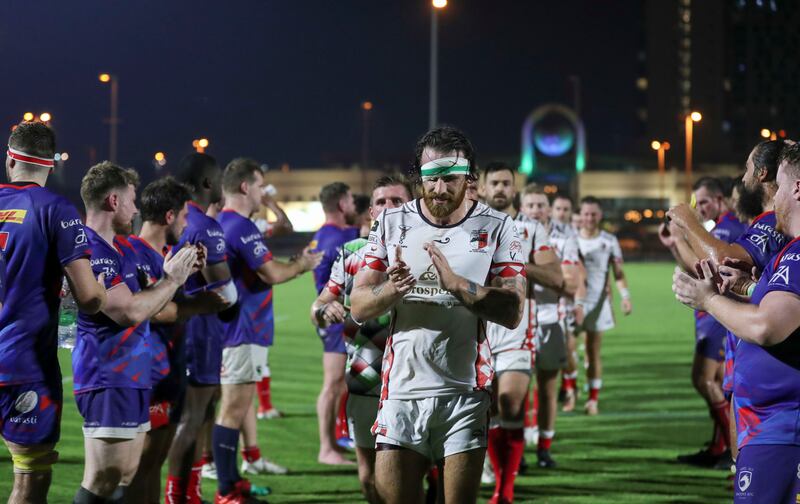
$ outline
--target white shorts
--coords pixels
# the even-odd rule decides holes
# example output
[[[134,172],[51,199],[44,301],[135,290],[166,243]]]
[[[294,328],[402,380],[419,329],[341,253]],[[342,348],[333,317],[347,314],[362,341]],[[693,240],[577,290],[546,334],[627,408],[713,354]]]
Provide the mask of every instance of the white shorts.
[[[375,396],[362,395],[350,393],[348,397],[346,409],[348,418],[351,422],[352,427],[351,434],[357,447],[369,449],[375,449],[375,436],[372,434],[371,429],[375,422],[377,417],[379,401],[379,397]]]
[[[563,321],[551,324],[547,324],[537,327],[536,336],[537,336],[536,351],[537,349],[536,364],[537,368],[544,371],[556,371],[561,369],[566,366],[567,360],[567,352],[565,331]]]
[[[263,368],[266,362],[267,347],[253,344],[245,344],[234,347],[223,348],[222,363],[220,375],[220,384],[239,384],[259,382],[262,378]]]
[[[488,416],[490,399],[488,392],[479,391],[457,395],[404,400],[394,399],[387,399],[382,402],[373,430],[376,435],[376,443],[398,446],[414,450],[433,461],[437,461],[454,454],[487,447]]]
[[[615,322],[612,307],[609,298],[603,297],[596,305],[592,306],[588,305],[585,307],[586,313],[582,328],[587,331],[602,332],[610,330],[615,327]]]
[[[513,371],[522,372],[530,375],[533,363],[532,354],[531,350],[506,350],[492,355],[493,365],[496,375],[499,375],[507,371]]]

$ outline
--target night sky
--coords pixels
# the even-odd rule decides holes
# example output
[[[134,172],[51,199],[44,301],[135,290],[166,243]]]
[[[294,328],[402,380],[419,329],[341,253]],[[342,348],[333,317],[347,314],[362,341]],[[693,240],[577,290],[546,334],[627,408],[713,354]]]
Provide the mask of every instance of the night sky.
[[[0,120],[8,129],[27,111],[53,113],[60,149],[71,152],[67,170],[79,177],[89,165],[91,148],[96,150],[96,161],[108,156],[108,127],[103,122],[109,111],[109,88],[96,80],[100,71],[116,74],[120,81],[120,162],[129,166],[146,167],[156,151],[165,151],[170,163],[192,150],[191,140],[205,135],[212,142],[208,151],[224,162],[238,155],[251,156],[275,167],[284,162],[296,167],[358,162],[361,148],[361,101],[372,100],[371,158],[380,161],[409,162],[415,139],[427,129],[430,0],[285,0],[211,1],[1,0],[0,7],[0,51],[4,65],[0,87]],[[590,152],[621,153],[635,144],[634,86],[642,26],[641,1],[452,0],[440,17],[440,120],[468,131],[483,161],[490,155],[518,155],[521,123],[533,107],[552,101],[572,103],[569,75],[581,76],[582,102]]]

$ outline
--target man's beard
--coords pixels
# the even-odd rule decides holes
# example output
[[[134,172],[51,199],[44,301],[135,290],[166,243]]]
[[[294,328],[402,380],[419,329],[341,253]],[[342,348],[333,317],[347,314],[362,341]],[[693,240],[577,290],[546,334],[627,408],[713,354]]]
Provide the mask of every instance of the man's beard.
[[[112,226],[113,232],[117,235],[121,235],[128,236],[132,234],[133,230],[133,224],[132,220],[127,222],[122,222],[112,221]]]
[[[487,202],[494,210],[503,211],[511,205],[511,200],[504,195],[498,194],[489,199]]]
[[[762,185],[758,184],[752,189],[747,188],[745,184],[742,184],[739,189],[739,196],[736,205],[736,210],[738,214],[744,218],[752,218],[757,216],[764,212],[763,206],[764,190]]]
[[[358,215],[354,213],[346,213],[344,216],[346,224],[349,226],[354,226],[356,223],[358,219]]]
[[[170,226],[166,229],[166,235],[165,237],[167,245],[172,246],[176,245],[179,241],[182,233],[177,233],[177,230]]]
[[[423,198],[428,209],[435,218],[443,218],[448,216],[454,212],[462,203],[465,197],[467,186],[465,183],[454,196],[447,193],[437,193],[429,192],[423,189]],[[446,202],[442,204],[436,203],[434,200],[435,195],[446,200]]]

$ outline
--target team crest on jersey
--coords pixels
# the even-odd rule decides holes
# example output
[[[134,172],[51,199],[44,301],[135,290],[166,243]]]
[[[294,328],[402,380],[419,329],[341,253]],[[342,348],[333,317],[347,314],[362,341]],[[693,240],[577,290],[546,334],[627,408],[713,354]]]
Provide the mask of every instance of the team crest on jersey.
[[[22,414],[30,413],[38,404],[39,400],[37,392],[33,391],[27,391],[18,396],[15,402],[14,406],[16,410]]]
[[[488,245],[488,231],[484,229],[480,229],[478,230],[474,230],[471,232],[470,243],[473,247],[473,251],[479,251],[484,248]]]
[[[433,264],[432,264],[420,275],[419,280],[421,282],[438,282],[438,277],[437,273]]]
[[[0,210],[0,222],[7,222],[21,224],[24,220],[27,214],[27,210],[21,209],[9,209],[7,210]]]
[[[406,237],[407,232],[413,228],[410,226],[403,225],[399,225],[398,228],[401,232],[401,233],[398,241],[401,246],[403,244]]]
[[[264,255],[268,252],[268,250],[266,246],[263,242],[256,242],[255,246],[254,244],[253,255],[257,257]]]
[[[752,472],[743,470],[740,473],[738,480],[738,487],[741,492],[745,492],[750,486],[752,482]]]

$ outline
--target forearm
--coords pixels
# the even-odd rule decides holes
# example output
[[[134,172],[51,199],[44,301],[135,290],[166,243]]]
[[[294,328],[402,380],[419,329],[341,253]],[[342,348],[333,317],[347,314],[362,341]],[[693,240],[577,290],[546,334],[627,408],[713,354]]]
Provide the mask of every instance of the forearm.
[[[563,275],[558,263],[551,263],[540,265],[530,263],[525,264],[525,274],[527,279],[532,283],[538,284],[550,289],[561,290],[564,282]]]
[[[579,288],[582,279],[578,267],[572,264],[562,265],[562,272],[564,281],[561,293],[567,296],[574,296]]]
[[[521,293],[507,288],[481,286],[467,279],[461,278],[456,289],[450,292],[466,307],[482,319],[502,325],[510,329],[516,328],[519,324],[523,314],[523,301]],[[523,286],[521,292],[525,291]]]
[[[179,287],[179,285],[170,279],[163,279],[151,287],[134,294],[129,304],[126,309],[125,315],[129,320],[129,325],[137,325],[150,318],[164,308],[166,304],[170,301]]]
[[[757,305],[735,301],[717,293],[705,302],[703,309],[739,338],[750,343],[762,346],[768,346],[778,343],[778,341],[770,341],[770,330],[768,317],[762,316]]]
[[[699,260],[699,258],[686,239],[682,236],[675,236],[675,245],[669,248],[677,263],[684,271],[693,276],[697,276],[694,270],[694,266]]]
[[[709,232],[708,232],[698,220],[691,220],[683,227],[686,241],[698,259],[711,259],[720,264],[725,257],[736,257],[732,245],[716,238]]]
[[[331,302],[340,300],[341,297],[334,295],[326,286],[312,304],[311,308],[310,317],[312,324],[318,327],[323,328],[327,327],[328,323],[324,320],[323,311],[327,304],[331,303]]]
[[[293,279],[305,272],[302,261],[297,261],[283,262],[276,260],[270,262],[269,274],[262,276],[262,280],[272,285],[284,283]]]
[[[177,322],[179,318],[178,315],[179,310],[178,305],[175,301],[170,301],[155,315],[151,317],[150,321],[155,323],[166,324],[173,323]]]
[[[362,322],[379,316],[384,314],[392,308],[404,295],[395,289],[390,281],[387,280],[377,285],[371,286],[367,285],[354,287],[350,296],[350,312],[352,317],[356,320]]]

